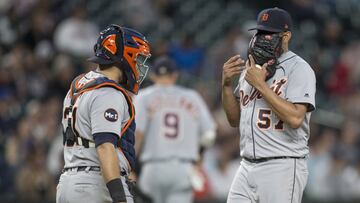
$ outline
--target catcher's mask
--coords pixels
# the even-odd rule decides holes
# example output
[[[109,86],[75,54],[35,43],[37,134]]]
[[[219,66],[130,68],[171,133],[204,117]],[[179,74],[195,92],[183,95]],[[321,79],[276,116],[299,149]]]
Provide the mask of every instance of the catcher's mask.
[[[282,47],[282,33],[277,33],[258,30],[258,31],[252,38],[249,44],[248,53],[252,55],[254,59],[256,64],[261,65],[261,66],[266,63],[268,64],[267,69],[268,74],[267,75],[266,80],[270,79],[275,73],[278,65],[278,59],[283,52]]]
[[[126,84],[124,84],[125,88],[136,95],[140,87],[139,86],[146,76],[149,67],[146,65],[146,61],[151,57],[150,48],[147,40],[142,34],[135,30],[113,24],[100,31],[100,35],[94,47],[95,56],[88,59],[90,61],[94,63],[106,65],[115,64],[122,70],[126,77]]]

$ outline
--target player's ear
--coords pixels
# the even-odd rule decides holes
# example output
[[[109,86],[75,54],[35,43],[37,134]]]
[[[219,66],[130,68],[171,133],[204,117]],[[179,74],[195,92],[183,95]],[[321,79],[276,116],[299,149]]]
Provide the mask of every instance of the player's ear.
[[[287,31],[282,34],[283,36],[282,35],[283,41],[283,42],[288,43],[290,40],[292,36],[292,35],[291,31]]]

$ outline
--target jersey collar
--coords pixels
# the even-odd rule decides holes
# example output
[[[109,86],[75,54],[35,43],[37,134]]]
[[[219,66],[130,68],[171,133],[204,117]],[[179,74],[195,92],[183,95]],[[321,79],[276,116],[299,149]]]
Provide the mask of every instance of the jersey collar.
[[[288,52],[283,53],[279,58],[278,60],[279,64],[285,61],[286,60],[287,60],[297,55],[291,51],[286,51]]]

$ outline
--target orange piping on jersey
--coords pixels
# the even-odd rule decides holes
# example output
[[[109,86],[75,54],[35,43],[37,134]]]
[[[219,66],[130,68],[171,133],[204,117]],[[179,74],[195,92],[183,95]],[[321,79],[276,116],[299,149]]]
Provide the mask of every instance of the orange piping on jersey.
[[[82,84],[79,84],[79,80],[76,80],[75,84],[75,88],[78,89],[79,89],[85,85],[84,83],[83,86],[79,86]],[[86,83],[87,84],[95,80],[96,79],[92,79],[90,80]]]
[[[84,89],[77,93],[79,96],[76,97],[75,100],[82,94],[88,91],[89,91],[100,88],[100,87],[109,86],[113,87],[122,92],[123,94],[129,102],[130,103],[129,108],[131,108],[131,112],[130,118],[127,122],[123,128],[121,132],[120,139],[122,136],[128,128],[134,119],[135,115],[134,110],[134,108],[131,97],[128,94],[124,89],[112,83],[106,82],[105,82],[91,88]]]
[[[130,103],[129,108],[131,108],[131,113],[130,118],[125,125],[121,131],[120,138],[122,137],[122,136],[126,131],[129,127],[130,125],[133,121],[135,117],[134,105],[133,105],[131,97],[128,94],[125,89],[122,88],[112,83],[106,82],[105,82],[90,88],[84,89],[78,92],[74,100],[74,104],[76,101],[83,93],[96,89],[106,86],[110,86],[122,92],[128,102]],[[131,166],[124,153],[121,148],[122,147],[118,147],[119,150],[123,156],[124,156],[127,163],[129,169],[132,170]],[[71,98],[73,97],[72,92],[69,93],[71,93]],[[81,77],[79,77],[74,80],[76,80]],[[72,84],[70,90],[71,92],[72,86]],[[77,82],[78,81],[75,81],[75,85]]]
[[[76,84],[80,78],[81,78],[86,74],[82,74],[78,76],[74,79],[75,83],[74,81],[75,85],[75,89],[77,85]],[[70,93],[70,98],[72,98],[73,94],[72,90],[73,88],[73,82],[70,86],[70,90],[69,95]]]

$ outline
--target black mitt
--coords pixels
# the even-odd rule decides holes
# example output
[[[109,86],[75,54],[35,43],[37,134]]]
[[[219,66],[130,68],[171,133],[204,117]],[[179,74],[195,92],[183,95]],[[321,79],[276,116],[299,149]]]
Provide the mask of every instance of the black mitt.
[[[128,185],[129,191],[133,196],[134,200],[135,203],[153,203],[153,201],[151,197],[141,191],[141,189],[137,186],[135,181],[132,181],[127,178],[126,179],[126,184]]]
[[[276,67],[278,64],[278,59],[282,53],[281,45],[282,39],[279,33],[274,33],[258,32],[258,33],[254,35],[250,42],[249,46],[248,53],[252,55],[255,61],[255,63],[262,66],[263,64],[268,63],[267,70],[268,74],[267,75],[266,80],[270,79],[275,73],[276,71]]]

